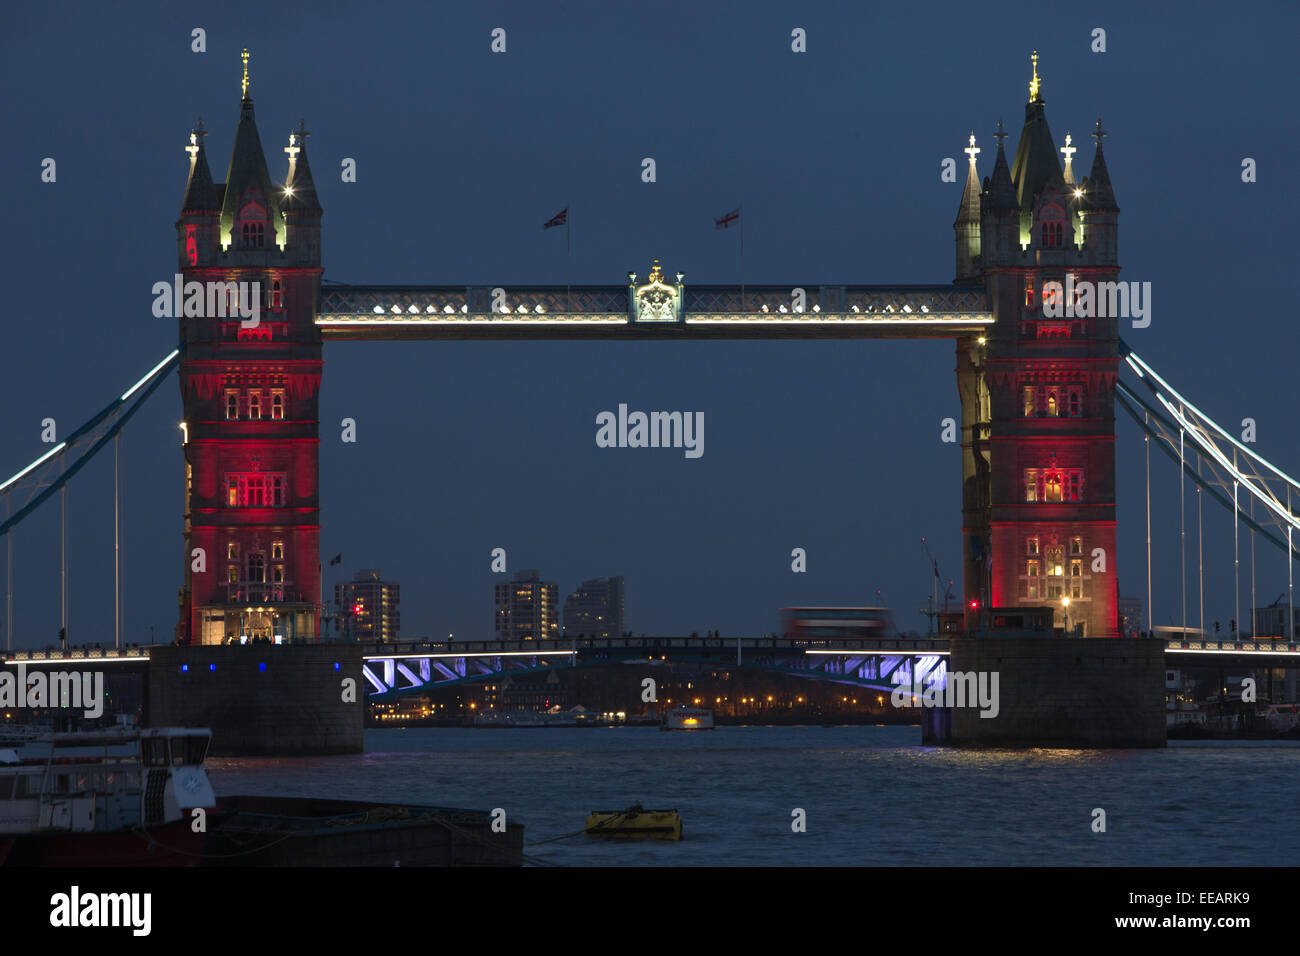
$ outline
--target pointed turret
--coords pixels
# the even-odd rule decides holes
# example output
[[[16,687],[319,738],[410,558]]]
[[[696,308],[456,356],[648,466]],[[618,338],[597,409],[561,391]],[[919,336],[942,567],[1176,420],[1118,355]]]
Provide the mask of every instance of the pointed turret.
[[[1107,134],[1102,127],[1102,122],[1099,116],[1093,136],[1097,144],[1092,167],[1088,177],[1086,194],[1089,208],[1096,211],[1102,210],[1119,212],[1105,160],[1102,140]]]
[[[318,199],[306,152],[306,140],[309,135],[305,128],[305,121],[301,121],[299,130],[290,134],[290,145],[284,149],[289,157],[289,168],[285,186],[282,207],[286,213],[297,210],[317,212],[322,211]]]
[[[1107,134],[1099,117],[1093,136],[1097,144],[1093,162],[1089,176],[1083,183],[1081,200],[1083,252],[1091,264],[1103,266],[1118,266],[1118,209],[1104,155],[1102,140]]]
[[[1004,141],[1007,135],[1004,130],[1002,121],[999,119],[998,130],[994,137],[998,139],[998,151],[992,176],[987,186],[987,194],[984,206],[993,211],[1004,211],[1018,208],[1015,190],[1004,151]]]
[[[190,144],[185,150],[190,153],[190,169],[182,205],[182,213],[216,211],[220,209],[220,205],[207,161],[203,139],[207,134],[200,117],[196,128],[190,132]]]
[[[240,115],[226,179],[221,215],[221,236],[223,247],[233,244],[238,248],[264,248],[284,242],[284,224],[278,196],[272,185],[254,116],[252,99],[248,93],[249,81],[247,67],[249,53],[246,49],[242,55],[244,62],[243,90]],[[245,237],[242,227],[246,223],[251,227],[262,226],[261,232],[253,227]]]
[[[1030,86],[1030,99],[1026,106],[1025,121],[1012,170],[1012,178],[1015,184],[1017,202],[1023,214],[1031,214],[1034,198],[1050,184],[1056,184],[1063,190],[1064,182],[1052,138],[1045,116],[1045,103],[1041,91],[1041,81],[1037,73],[1038,53],[1033,54],[1033,76]]]
[[[975,144],[975,136],[972,131],[969,138],[969,144],[964,150],[969,158],[969,169],[957,218],[953,225],[956,235],[956,282],[978,278],[980,251],[980,184],[977,170],[976,157],[980,150]]]
[[[1079,150],[1072,146],[1072,135],[1067,131],[1065,138],[1065,146],[1058,150],[1065,156],[1065,163],[1063,173],[1063,181],[1068,186],[1073,186],[1077,185],[1072,166],[1072,155]]]

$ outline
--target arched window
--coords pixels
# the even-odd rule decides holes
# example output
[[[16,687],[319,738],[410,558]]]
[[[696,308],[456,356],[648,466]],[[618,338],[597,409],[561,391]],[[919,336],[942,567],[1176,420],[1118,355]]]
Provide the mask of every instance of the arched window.
[[[282,297],[281,284],[279,279],[274,279],[272,283],[271,296],[271,309],[278,312],[282,307]]]
[[[273,390],[271,398],[271,418],[274,420],[280,420],[284,419],[284,394],[283,390]]]
[[[271,490],[270,499],[267,503],[272,506],[283,506],[284,502],[284,480],[280,476],[276,476],[271,479]]]
[[[1035,303],[1033,279],[1026,277],[1024,293],[1025,294],[1024,303],[1025,308],[1032,309]]]
[[[240,225],[240,247],[246,249],[259,249],[264,247],[266,215],[263,207],[255,201],[247,203],[241,210],[239,215]]]
[[[1047,413],[1049,417],[1059,417],[1059,409],[1056,389],[1049,389],[1047,396]]]
[[[248,417],[253,420],[260,420],[262,417],[262,392],[258,389],[254,389],[249,391],[248,406]]]
[[[1064,213],[1061,207],[1055,204],[1048,204],[1042,208],[1039,218],[1041,225],[1041,245],[1045,248],[1061,248],[1063,244],[1064,228]]]

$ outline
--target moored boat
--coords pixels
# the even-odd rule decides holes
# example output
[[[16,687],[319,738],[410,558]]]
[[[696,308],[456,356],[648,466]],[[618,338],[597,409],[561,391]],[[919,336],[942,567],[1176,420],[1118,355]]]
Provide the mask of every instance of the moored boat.
[[[710,730],[714,729],[713,711],[707,709],[682,707],[677,709],[667,711],[661,725],[661,730]]]
[[[165,729],[50,734],[21,749],[0,750],[0,865],[82,866],[199,865],[205,834],[191,825],[192,811],[213,809],[217,801],[202,765],[212,734],[204,729]]]

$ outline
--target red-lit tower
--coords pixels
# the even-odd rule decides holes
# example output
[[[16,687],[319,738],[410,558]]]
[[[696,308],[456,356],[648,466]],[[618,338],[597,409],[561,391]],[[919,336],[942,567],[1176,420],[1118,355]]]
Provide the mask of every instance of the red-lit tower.
[[[1035,54],[1030,96],[1013,166],[1008,168],[1001,129],[993,172],[980,189],[972,151],[967,184],[956,223],[957,283],[984,286],[997,323],[985,337],[958,341],[958,381],[963,410],[963,535],[967,628],[977,625],[975,607],[1052,606],[1058,625],[1081,626],[1085,637],[1118,635],[1113,385],[1118,373],[1118,319],[1077,316],[1048,318],[1043,296],[1066,294],[1047,284],[1117,281],[1117,207],[1103,155],[1101,122],[1090,176],[1076,182],[1071,137],[1059,151],[1049,132]]]
[[[179,321],[183,354],[180,373],[186,432],[185,580],[178,637],[185,642],[212,644],[253,637],[318,640],[320,631],[318,396],[322,367],[321,338],[314,324],[320,284],[320,208],[307,159],[304,128],[290,135],[285,186],[272,184],[254,118],[245,50],[240,114],[225,184],[213,184],[204,150],[202,125],[190,136],[190,171],[178,229],[180,267],[187,307]]]

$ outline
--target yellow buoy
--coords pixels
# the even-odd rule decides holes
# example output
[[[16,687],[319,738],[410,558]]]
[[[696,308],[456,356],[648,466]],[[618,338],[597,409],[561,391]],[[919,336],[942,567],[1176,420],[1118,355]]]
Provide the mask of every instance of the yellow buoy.
[[[584,833],[589,836],[629,839],[633,838],[675,840],[682,840],[682,825],[678,810],[645,810],[639,803],[624,811],[593,811],[587,819]]]

